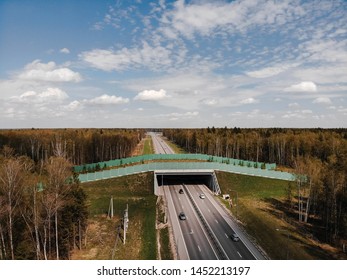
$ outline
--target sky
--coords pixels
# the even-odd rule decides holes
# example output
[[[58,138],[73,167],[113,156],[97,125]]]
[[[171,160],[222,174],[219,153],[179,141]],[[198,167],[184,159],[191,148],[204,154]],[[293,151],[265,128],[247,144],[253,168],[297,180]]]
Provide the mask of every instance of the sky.
[[[88,127],[121,128],[187,128],[218,127],[294,127],[303,128],[318,127],[327,128],[346,127],[347,121],[347,0],[280,0],[201,1],[167,0],[154,1],[68,0],[53,1],[41,0],[0,0],[0,128],[73,128]]]

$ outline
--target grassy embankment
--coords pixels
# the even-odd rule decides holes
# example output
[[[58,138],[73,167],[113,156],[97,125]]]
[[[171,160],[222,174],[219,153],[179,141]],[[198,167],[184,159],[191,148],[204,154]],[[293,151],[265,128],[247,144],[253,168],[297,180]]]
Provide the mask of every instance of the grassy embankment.
[[[169,241],[169,231],[165,220],[164,213],[160,204],[156,207],[157,198],[153,193],[153,172],[143,174],[85,183],[82,186],[88,196],[89,212],[89,222],[83,250],[76,250],[71,257],[74,259],[90,259],[94,260],[117,259],[123,259],[127,260],[134,259],[156,259],[159,255],[161,259],[172,259],[172,254]],[[128,203],[129,209],[129,227],[126,239],[126,244],[123,244],[123,230],[116,246],[116,238],[117,227],[122,224],[120,223]],[[142,143],[137,154],[150,154],[154,153],[151,137],[146,137]],[[114,213],[112,220],[108,215],[111,197],[113,197]],[[156,237],[158,237],[160,252],[156,251],[158,250]]]
[[[234,205],[231,210],[234,216],[237,216],[244,228],[257,242],[261,246],[271,259],[288,259],[299,259],[332,259],[336,258],[336,250],[328,245],[317,243],[296,221],[298,218],[291,213],[286,212],[285,204],[289,182],[285,181],[265,178],[248,176],[221,172],[217,172],[218,179],[223,194],[230,194],[234,203],[236,202],[236,191],[238,198],[238,206]]]
[[[149,136],[147,136],[144,141],[144,144],[143,151],[142,155],[153,154],[154,154],[154,150],[151,137]]]
[[[95,260],[112,259],[131,259],[156,259],[157,254],[156,247],[156,233],[155,229],[156,211],[156,202],[157,198],[153,193],[153,173],[147,173],[143,174],[127,176],[118,178],[85,183],[82,186],[88,196],[89,210],[90,215],[85,248],[77,252],[73,256],[74,259],[91,259]],[[128,203],[129,209],[129,226],[125,245],[120,238],[115,249],[117,226],[121,224],[121,219]],[[114,205],[114,216],[112,219],[107,216],[110,204],[110,200],[113,195]]]
[[[168,144],[174,152],[174,153],[178,154],[182,154],[186,153],[184,149],[172,142],[167,139],[168,138],[163,137],[163,138],[167,145]]]

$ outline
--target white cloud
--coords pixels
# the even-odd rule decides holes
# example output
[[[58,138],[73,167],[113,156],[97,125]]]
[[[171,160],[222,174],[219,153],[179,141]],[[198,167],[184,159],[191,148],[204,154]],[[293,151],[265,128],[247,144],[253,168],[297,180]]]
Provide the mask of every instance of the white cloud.
[[[167,98],[166,91],[162,89],[158,90],[160,91],[152,90],[145,90],[137,94],[134,98],[134,100],[151,101],[161,100]]]
[[[68,105],[64,106],[65,110],[70,111],[75,111],[80,109],[83,108],[83,104],[80,102],[76,100],[71,102]]]
[[[317,91],[317,87],[315,83],[311,81],[305,81],[298,84],[295,84],[291,86],[284,89],[284,91],[291,92],[315,92]]]
[[[301,108],[300,107],[300,105],[299,104],[295,102],[296,103],[292,103],[288,104],[288,107],[295,109]]]
[[[175,38],[180,35],[190,38],[197,34],[205,36],[211,36],[224,32],[243,32],[252,27],[259,27],[263,25],[283,25],[288,21],[295,19],[298,16],[303,15],[304,11],[299,7],[292,5],[290,1],[284,1],[274,2],[258,0],[259,1],[234,1],[230,3],[224,3],[220,1],[212,2],[207,1],[195,2],[186,4],[184,0],[179,0],[173,5],[174,9],[164,13],[161,19],[161,32],[169,38]]]
[[[69,69],[65,67],[59,67],[52,61],[45,64],[40,62],[40,60],[36,60],[31,63],[27,65],[24,70],[18,76],[19,79],[34,81],[58,82],[79,82],[83,79],[80,74]]]
[[[202,103],[208,106],[213,106],[218,104],[218,100],[214,99],[205,99],[201,101]]]
[[[148,44],[144,42],[141,48],[131,48],[133,49],[124,48],[118,51],[99,49],[95,49],[91,51],[84,52],[79,55],[79,57],[93,67],[102,70],[106,71],[110,71],[114,70],[119,71],[127,68],[131,66],[145,66],[151,69],[157,69],[157,68],[169,65],[171,63],[170,59],[170,55],[171,51],[161,46],[157,46],[153,47]]]
[[[326,65],[314,67],[315,68],[309,68],[299,69],[297,70],[293,73],[296,78],[304,80],[316,80],[320,82],[321,83],[344,83],[346,82],[346,78],[347,68],[346,64],[326,64]]]
[[[254,104],[259,102],[260,101],[255,99],[251,97],[249,98],[247,98],[240,101],[240,104]]]
[[[71,51],[67,48],[64,48],[60,49],[60,52],[64,54],[69,54],[70,52]]]
[[[197,111],[192,111],[194,112],[189,111],[188,112],[182,113],[172,113],[159,116],[161,117],[165,117],[169,118],[170,121],[175,121],[181,119],[190,119],[198,116],[199,114],[199,112]]]
[[[273,67],[269,67],[265,68],[255,71],[246,72],[247,75],[254,78],[266,78],[274,76],[279,74],[285,71],[291,67],[293,67],[289,65],[285,66]]]
[[[315,99],[314,100],[312,103],[319,104],[331,104],[332,102],[330,98],[328,97],[319,97]]]
[[[127,98],[119,97],[114,95],[110,96],[110,95],[105,94],[88,100],[84,100],[84,103],[98,105],[113,105],[124,104],[129,102],[129,99]]]
[[[68,95],[62,90],[58,88],[47,88],[46,90],[39,93],[35,91],[28,91],[19,96],[16,96],[9,99],[11,101],[22,103],[33,104],[41,104],[46,103],[44,104],[53,103],[59,103],[64,100],[68,98]]]

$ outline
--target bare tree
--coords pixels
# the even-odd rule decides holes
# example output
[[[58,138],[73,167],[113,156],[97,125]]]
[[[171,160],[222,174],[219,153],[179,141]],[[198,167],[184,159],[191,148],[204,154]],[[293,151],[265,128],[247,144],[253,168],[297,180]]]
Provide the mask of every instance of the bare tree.
[[[72,176],[72,166],[65,158],[61,157],[51,157],[46,165],[46,169],[48,177],[48,185],[50,192],[54,194],[54,206],[53,210],[55,222],[55,235],[56,255],[56,259],[59,260],[59,247],[58,224],[58,212],[64,203],[64,197],[67,193],[71,186],[67,180]]]
[[[30,167],[29,161],[25,157],[17,158],[9,157],[4,160],[0,167],[0,190],[3,195],[3,204],[5,205],[7,222],[8,235],[11,258],[13,259],[15,258],[14,254],[13,233],[14,217],[16,209],[20,203],[23,192],[22,186],[25,173]]]

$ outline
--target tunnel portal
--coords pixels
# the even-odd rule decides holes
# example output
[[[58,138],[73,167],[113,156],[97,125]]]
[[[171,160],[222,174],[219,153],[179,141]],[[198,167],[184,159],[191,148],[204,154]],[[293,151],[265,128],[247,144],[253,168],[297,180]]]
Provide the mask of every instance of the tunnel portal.
[[[219,194],[220,190],[216,175],[215,175],[214,171],[200,171],[202,172],[181,171],[181,172],[169,170],[167,171],[158,171],[154,173],[155,179],[155,187],[159,188],[164,185],[176,185],[185,184],[187,185],[192,184],[196,185],[197,184],[202,184],[207,186],[213,193]]]

